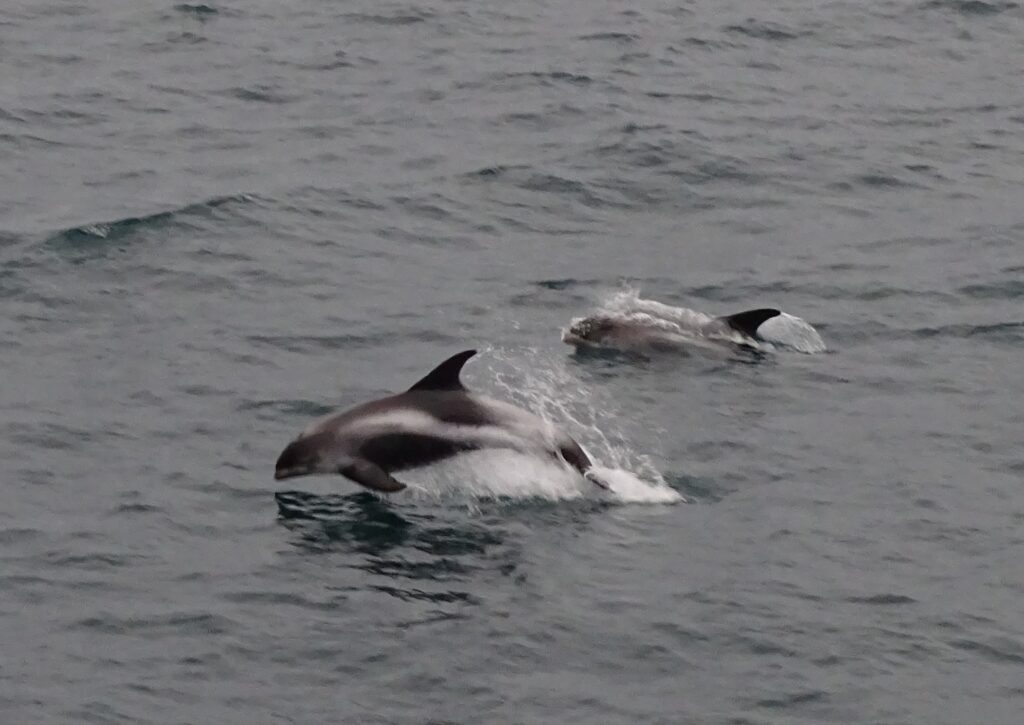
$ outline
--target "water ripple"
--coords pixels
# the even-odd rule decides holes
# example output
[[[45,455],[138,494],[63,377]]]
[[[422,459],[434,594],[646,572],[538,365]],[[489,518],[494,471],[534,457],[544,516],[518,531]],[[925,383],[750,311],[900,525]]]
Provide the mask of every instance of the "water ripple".
[[[238,626],[231,619],[206,612],[193,612],[186,611],[162,614],[127,616],[117,616],[110,613],[81,619],[73,624],[74,628],[91,630],[108,635],[132,635],[158,638],[167,637],[179,637],[182,633],[196,635],[218,635],[233,631]]]
[[[413,3],[408,0],[284,3],[175,0],[157,3],[7,2],[0,18],[5,77],[0,122],[0,289],[2,542],[0,721],[69,723],[244,722],[457,722],[1016,722],[1021,692],[1021,474],[1021,175],[1020,0],[751,5],[733,0],[665,4]],[[309,491],[273,493],[272,465],[280,446],[311,419],[408,383],[469,338],[490,351],[472,374],[473,389],[541,412],[579,438],[598,459],[667,483],[608,498],[510,456],[408,473],[409,493],[389,502],[331,476],[300,479]],[[725,313],[771,304],[820,322],[833,353],[773,363],[574,355],[558,339],[569,309],[589,310],[624,280],[643,286],[644,297]],[[657,493],[661,502],[685,494],[696,506],[621,505]]]
[[[247,195],[232,195],[186,205],[176,209],[138,216],[126,217],[111,221],[90,223],[65,229],[52,234],[45,239],[44,243],[58,250],[76,252],[134,239],[157,233],[169,227],[176,227],[184,231],[200,229],[201,222],[215,218],[219,210],[223,209],[230,212],[233,206],[250,202],[254,197]]]

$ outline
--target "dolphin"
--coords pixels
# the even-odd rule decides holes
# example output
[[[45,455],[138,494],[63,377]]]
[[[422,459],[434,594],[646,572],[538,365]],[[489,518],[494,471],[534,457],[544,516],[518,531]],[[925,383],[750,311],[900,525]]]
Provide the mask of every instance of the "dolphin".
[[[669,308],[675,313],[671,319],[646,312],[634,312],[626,314],[597,314],[573,320],[569,327],[563,331],[562,338],[565,343],[579,347],[598,347],[640,351],[644,350],[677,349],[692,345],[702,346],[711,343],[729,343],[756,348],[759,340],[758,329],[763,323],[782,314],[779,310],[771,308],[754,309],[727,316],[714,317],[683,308]]]
[[[279,480],[313,474],[338,474],[377,492],[392,493],[407,487],[392,476],[393,472],[417,468],[449,458],[465,451],[502,448],[552,457],[565,462],[602,489],[609,487],[593,475],[591,459],[579,444],[568,435],[540,417],[513,405],[469,392],[460,381],[460,373],[465,363],[476,354],[476,350],[466,350],[448,358],[405,392],[372,401],[315,422],[284,448],[276,463],[275,479]]]

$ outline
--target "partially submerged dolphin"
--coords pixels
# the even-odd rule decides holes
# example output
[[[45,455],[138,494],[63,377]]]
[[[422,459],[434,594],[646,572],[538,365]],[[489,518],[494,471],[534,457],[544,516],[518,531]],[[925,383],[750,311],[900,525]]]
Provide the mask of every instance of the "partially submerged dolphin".
[[[463,366],[477,351],[468,349],[445,360],[406,392],[372,401],[314,423],[283,450],[276,463],[275,476],[278,480],[312,474],[340,474],[370,489],[387,493],[398,492],[407,486],[391,476],[393,472],[421,467],[470,450],[502,448],[554,457],[566,462],[599,487],[608,488],[591,473],[593,463],[580,445],[569,436],[538,416],[510,404],[471,393],[462,384],[459,376]]]
[[[741,344],[757,341],[757,328],[765,321],[780,314],[779,310],[766,308],[747,311],[729,316],[713,318],[706,316],[691,326],[682,326],[676,322],[654,317],[646,313],[620,314],[599,314],[573,320],[572,324],[563,333],[563,341],[574,346],[604,347],[628,350],[671,348],[688,344],[698,344],[703,340],[716,340]]]
[[[676,307],[632,295],[619,295],[609,308],[573,321],[562,333],[563,341],[578,348],[605,348],[631,352],[680,351],[693,347],[736,348],[758,352],[786,349],[807,353],[822,352],[827,348],[817,331],[805,321],[774,308],[760,308],[718,317],[683,307]]]

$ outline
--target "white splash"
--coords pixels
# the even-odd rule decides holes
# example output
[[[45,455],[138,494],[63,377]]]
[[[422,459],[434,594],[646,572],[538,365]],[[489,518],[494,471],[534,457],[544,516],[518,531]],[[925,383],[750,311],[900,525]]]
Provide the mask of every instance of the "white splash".
[[[570,468],[547,459],[531,458],[508,451],[481,452],[494,457],[486,470],[487,486],[517,491],[519,495],[535,495],[553,499],[587,496],[625,503],[684,503],[685,498],[668,485],[647,454],[637,452],[614,427],[614,406],[610,400],[595,400],[595,393],[569,372],[563,358],[544,359],[537,350],[508,352],[492,348],[484,358],[492,370],[480,376],[493,379],[503,398],[514,402],[566,431],[580,443],[595,464],[592,473],[611,489],[605,491]],[[503,461],[501,466],[492,465],[498,460]]]
[[[595,465],[592,470],[593,474],[610,488],[610,496],[623,503],[637,503],[664,504],[686,502],[686,498],[665,483],[664,479],[658,473],[655,482],[645,480],[637,475],[627,470],[619,468],[611,468]]]
[[[712,316],[688,308],[676,307],[652,300],[642,298],[638,289],[628,287],[611,296],[601,307],[603,312],[625,314],[644,313],[654,318],[677,325],[682,330],[697,333],[706,325],[714,320]]]

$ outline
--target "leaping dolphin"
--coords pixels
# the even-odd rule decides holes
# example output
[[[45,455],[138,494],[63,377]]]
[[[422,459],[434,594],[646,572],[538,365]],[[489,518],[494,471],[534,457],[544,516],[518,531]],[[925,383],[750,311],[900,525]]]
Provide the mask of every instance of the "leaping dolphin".
[[[389,494],[407,487],[390,475],[394,472],[421,467],[470,450],[502,448],[554,457],[564,461],[601,488],[608,488],[591,473],[593,463],[581,446],[568,435],[540,417],[510,404],[468,392],[460,380],[461,368],[477,351],[467,350],[451,356],[405,392],[369,402],[314,423],[287,446],[276,461],[275,476],[277,480],[312,474],[340,474],[370,489]]]

